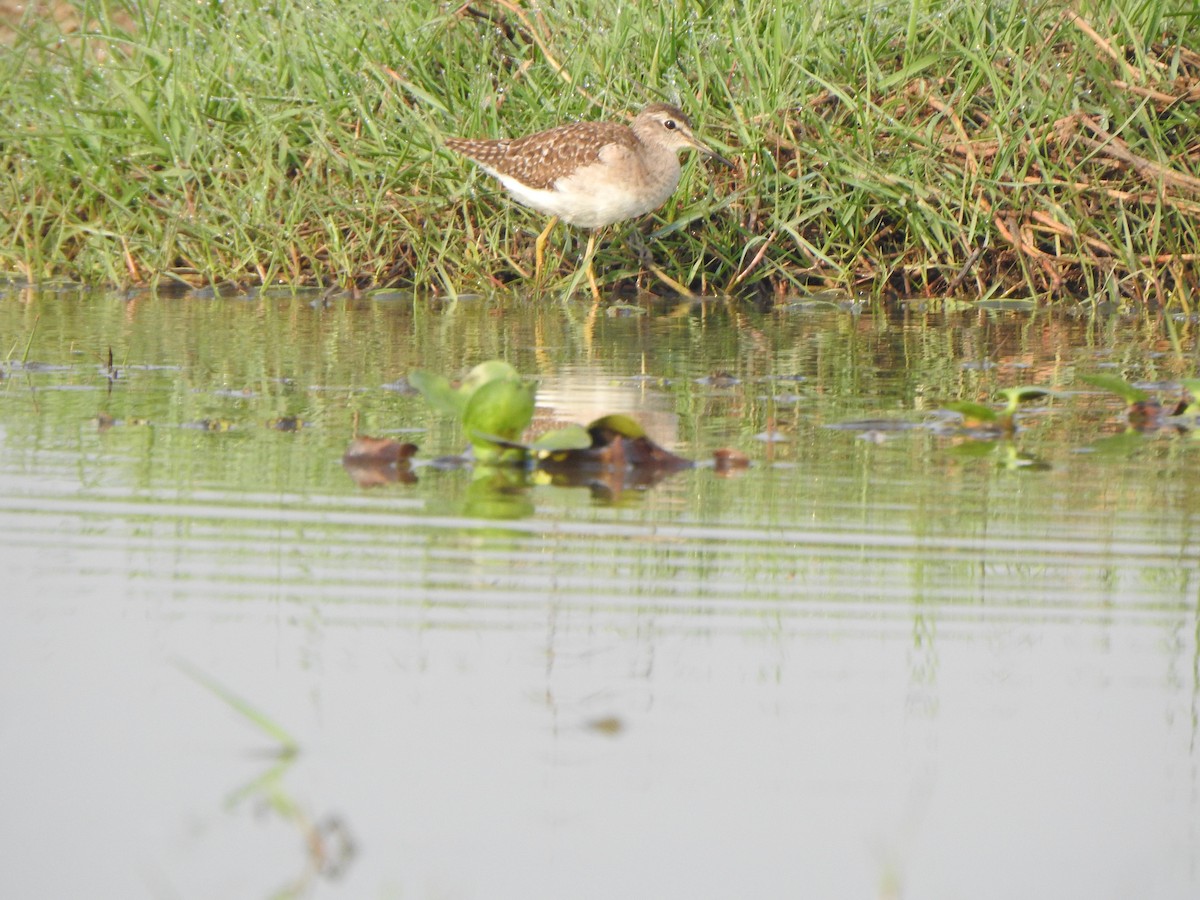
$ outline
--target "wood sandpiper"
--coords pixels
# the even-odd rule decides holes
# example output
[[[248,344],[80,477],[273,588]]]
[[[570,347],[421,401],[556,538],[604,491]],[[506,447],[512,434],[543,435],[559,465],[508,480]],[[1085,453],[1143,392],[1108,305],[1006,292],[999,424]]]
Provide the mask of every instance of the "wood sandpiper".
[[[446,146],[474,161],[485,171],[498,179],[518,202],[552,217],[535,242],[535,277],[541,278],[546,240],[558,220],[591,230],[585,255],[587,276],[594,297],[600,297],[592,265],[596,229],[651,212],[663,205],[677,187],[681,173],[678,151],[691,148],[732,168],[734,164],[694,137],[690,120],[678,107],[662,103],[651,103],[627,125],[603,121],[576,122],[512,140],[447,139]]]

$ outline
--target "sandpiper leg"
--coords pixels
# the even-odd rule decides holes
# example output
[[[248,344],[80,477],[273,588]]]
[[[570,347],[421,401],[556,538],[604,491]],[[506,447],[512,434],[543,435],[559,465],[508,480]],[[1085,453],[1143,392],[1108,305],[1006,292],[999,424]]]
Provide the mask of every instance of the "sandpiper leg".
[[[559,220],[557,216],[553,216],[548,223],[535,242],[535,280],[540,281],[544,263],[544,258],[545,244],[551,232]]]
[[[595,275],[593,264],[593,260],[595,240],[595,231],[589,232],[589,239],[585,254],[584,264],[586,269],[586,275],[588,279],[594,301],[599,302],[601,298],[600,292]]]

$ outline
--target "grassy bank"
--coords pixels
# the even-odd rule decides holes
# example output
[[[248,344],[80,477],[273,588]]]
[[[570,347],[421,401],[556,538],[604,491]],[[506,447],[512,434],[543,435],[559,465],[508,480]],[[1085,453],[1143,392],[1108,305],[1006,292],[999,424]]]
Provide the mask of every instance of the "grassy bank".
[[[819,286],[900,295],[1092,297],[1193,307],[1200,270],[1200,53],[1200,18],[1180,1],[1027,3],[685,0],[648,4],[576,0],[534,7],[514,0],[480,0],[467,6],[369,0],[256,3],[161,0],[134,8],[83,1],[66,35],[52,18],[26,19],[0,56],[0,268],[28,281],[63,277],[90,282],[398,284],[445,292],[485,288],[527,273],[542,217],[513,207],[490,180],[439,146],[446,135],[497,136],[534,131],[572,118],[617,117],[653,99],[676,99],[737,171],[690,165],[676,197],[642,228],[661,268],[698,289],[783,295]],[[609,286],[640,278],[639,262],[618,231],[599,251],[596,267]],[[560,228],[551,258],[565,281],[573,270],[583,241]]]

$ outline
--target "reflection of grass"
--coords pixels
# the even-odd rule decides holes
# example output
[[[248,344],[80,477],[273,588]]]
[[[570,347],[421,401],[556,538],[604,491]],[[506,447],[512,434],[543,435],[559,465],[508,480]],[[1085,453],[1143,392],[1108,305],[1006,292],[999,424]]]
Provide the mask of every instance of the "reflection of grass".
[[[305,849],[305,866],[302,874],[273,895],[280,898],[304,896],[308,893],[314,876],[337,878],[341,876],[355,854],[356,848],[347,826],[340,816],[331,814],[315,822],[294,798],[283,782],[298,753],[298,743],[287,730],[258,708],[191,664],[177,659],[174,664],[180,671],[207,689],[279,745],[279,759],[266,771],[234,792],[227,801],[230,810],[247,800],[260,799],[283,821],[295,826],[302,836]]]
[[[278,744],[281,756],[294,756],[298,751],[298,744],[292,735],[264,712],[214,679],[191,664],[177,659],[174,664],[183,673],[210,691],[262,732]]]
[[[22,365],[27,363],[31,349],[40,319],[40,313],[34,317],[34,320],[29,332],[20,361]],[[5,361],[10,361],[17,348],[16,343],[10,349]]]
[[[1030,295],[1156,298],[1185,307],[1198,282],[1193,250],[1200,240],[1197,119],[1189,87],[1200,74],[1196,21],[1162,0],[1129,4],[1092,0],[1071,4],[877,4],[864,16],[861,0],[827,0],[805,16],[775,1],[638,4],[592,0],[534,6],[490,0],[467,4],[344,2],[259,6],[170,0],[144,5],[80,0],[78,18],[87,28],[65,39],[53,19],[27,15],[13,47],[0,54],[0,100],[10,126],[0,150],[0,266],[38,281],[59,273],[93,282],[402,282],[454,291],[527,270],[538,217],[513,211],[496,186],[441,149],[445,135],[512,136],[577,118],[618,117],[653,99],[677,100],[722,152],[739,160],[733,174],[689,163],[681,189],[652,222],[652,250],[665,270],[695,286],[792,289],[808,285],[1027,301]],[[620,241],[602,245],[597,266],[613,281],[640,271],[632,251]],[[575,270],[576,246],[549,255],[564,274]]]
[[[329,814],[317,820],[312,819],[294,798],[283,782],[294,761],[293,756],[280,760],[259,776],[233,793],[228,800],[229,809],[234,809],[243,801],[261,800],[281,820],[297,828],[303,842],[305,863],[303,871],[272,896],[280,898],[305,896],[310,892],[314,877],[337,879],[343,875],[354,858],[357,849],[347,824],[338,814]]]

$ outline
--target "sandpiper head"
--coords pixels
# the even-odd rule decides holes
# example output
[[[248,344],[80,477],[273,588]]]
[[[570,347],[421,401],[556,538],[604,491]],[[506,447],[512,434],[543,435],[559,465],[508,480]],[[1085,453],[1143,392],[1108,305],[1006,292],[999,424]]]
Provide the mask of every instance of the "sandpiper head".
[[[733,168],[734,164],[719,154],[695,137],[690,120],[679,108],[665,103],[652,103],[643,108],[633,121],[630,126],[641,142],[650,145],[655,145],[675,151],[690,148],[697,150],[706,156]]]

